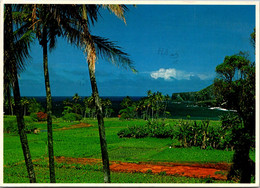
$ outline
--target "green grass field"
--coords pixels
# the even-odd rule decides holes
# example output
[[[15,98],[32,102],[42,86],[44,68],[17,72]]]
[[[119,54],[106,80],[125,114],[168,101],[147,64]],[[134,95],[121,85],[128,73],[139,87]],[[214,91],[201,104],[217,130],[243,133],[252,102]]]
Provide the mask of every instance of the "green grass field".
[[[188,148],[179,148],[169,147],[178,144],[178,141],[170,139],[149,138],[151,137],[137,139],[131,138],[119,138],[116,133],[121,129],[136,124],[145,124],[145,120],[138,120],[122,121],[115,118],[105,119],[106,135],[108,146],[109,158],[114,161],[135,162],[143,161],[164,162],[188,162],[192,163],[221,162],[226,162],[230,163],[233,155],[233,151],[213,150],[203,150],[194,147]],[[101,158],[97,120],[91,119],[86,119],[83,121],[92,125],[92,127],[64,130],[54,130],[53,134],[54,142],[54,150],[55,156],[94,158]],[[11,134],[4,133],[4,183],[19,183],[28,182],[22,151],[18,134]],[[72,168],[68,165],[63,166],[56,164],[57,180],[58,183],[103,183],[102,169],[92,166],[76,168]],[[206,182],[206,179],[180,177],[135,173],[117,173],[113,172],[111,176],[113,183],[199,183]],[[37,182],[45,183],[49,182],[47,163],[46,159],[47,155],[47,132],[41,132],[38,134],[27,134],[31,152],[32,159],[43,159],[39,162],[35,162],[35,169],[37,177]],[[80,122],[54,122],[56,128],[66,127]],[[46,124],[41,123],[34,124],[40,129],[45,130]],[[211,126],[219,126],[221,122],[215,121],[211,121]],[[172,125],[178,121],[170,119],[166,121]],[[255,159],[253,151],[250,158]]]

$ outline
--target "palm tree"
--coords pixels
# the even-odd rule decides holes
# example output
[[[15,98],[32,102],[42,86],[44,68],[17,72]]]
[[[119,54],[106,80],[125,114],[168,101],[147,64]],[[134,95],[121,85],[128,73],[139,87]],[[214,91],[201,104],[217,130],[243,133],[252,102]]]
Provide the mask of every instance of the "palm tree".
[[[134,72],[135,70],[132,66],[132,62],[129,58],[127,54],[123,52],[112,42],[107,39],[97,36],[91,35],[89,29],[90,23],[94,24],[98,19],[99,9],[101,5],[83,5],[76,10],[81,13],[81,20],[79,16],[77,21],[81,28],[77,28],[77,31],[81,30],[81,33],[77,33],[73,27],[71,30],[67,29],[66,32],[68,32],[69,40],[71,42],[82,48],[87,55],[87,61],[89,72],[90,79],[92,90],[92,95],[94,99],[96,108],[96,112],[98,121],[100,142],[101,146],[102,159],[103,163],[104,181],[106,183],[110,183],[110,178],[109,159],[107,149],[107,144],[105,134],[104,119],[103,117],[102,106],[98,91],[96,80],[95,72],[96,56],[98,55],[106,59],[116,65],[119,63],[124,67],[130,67]],[[118,5],[102,5],[107,8],[117,16],[125,21],[124,14],[125,10],[127,9],[126,6]]]
[[[18,25],[20,26],[16,32],[16,35],[14,34],[13,27],[12,4],[5,4],[5,11],[4,34],[4,64],[5,68],[4,69],[6,74],[5,79],[6,77],[5,83],[12,87],[15,104],[15,111],[20,139],[27,169],[29,180],[32,183],[36,183],[36,179],[32,161],[27,138],[25,131],[25,127],[22,107],[21,104],[21,100],[19,84],[18,79],[18,73],[24,66],[24,61],[28,56],[28,52],[30,47],[30,43],[32,40],[30,33],[32,31],[28,31],[24,33],[23,29],[20,29],[24,26],[20,24]],[[18,39],[20,36],[20,40]],[[15,48],[18,47],[20,48]]]
[[[62,34],[61,28],[59,22],[51,11],[53,7],[57,7],[54,5],[38,5],[29,5],[31,9],[32,13],[32,23],[33,21],[32,27],[36,30],[36,35],[43,50],[43,62],[44,72],[45,84],[46,96],[47,106],[46,110],[47,114],[47,124],[48,150],[49,160],[50,182],[55,184],[56,180],[55,176],[54,155],[53,143],[52,122],[52,101],[50,83],[49,77],[48,60],[48,46],[50,50],[54,48],[56,43],[56,38]]]
[[[27,97],[22,97],[21,100],[21,104],[24,110],[24,116],[26,116],[27,109],[26,109],[30,102]]]
[[[80,99],[80,97],[77,92],[73,97],[73,100],[76,104]]]

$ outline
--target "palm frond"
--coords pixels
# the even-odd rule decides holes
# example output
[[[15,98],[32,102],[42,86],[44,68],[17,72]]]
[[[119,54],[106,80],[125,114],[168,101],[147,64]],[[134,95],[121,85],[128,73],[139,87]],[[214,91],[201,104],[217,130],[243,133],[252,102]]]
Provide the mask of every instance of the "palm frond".
[[[32,30],[28,30],[28,31],[23,34],[23,35],[19,40],[15,41],[14,46],[15,50],[14,51],[14,55],[17,62],[17,66],[18,72],[20,72],[24,70],[25,66],[25,60],[30,57],[29,53],[31,44],[34,40],[34,34]]]
[[[125,15],[124,17],[125,12],[129,9],[124,5],[110,4],[106,5],[103,5],[103,7],[108,9],[109,11],[113,13],[119,18],[123,20],[126,25]]]
[[[125,68],[130,68],[133,72],[137,72],[133,65],[133,63],[131,59],[130,60],[129,55],[121,50],[120,47],[116,46],[114,42],[109,41],[107,38],[103,38],[98,36],[92,36],[92,38],[96,46],[97,55],[106,60],[117,66],[121,66]]]

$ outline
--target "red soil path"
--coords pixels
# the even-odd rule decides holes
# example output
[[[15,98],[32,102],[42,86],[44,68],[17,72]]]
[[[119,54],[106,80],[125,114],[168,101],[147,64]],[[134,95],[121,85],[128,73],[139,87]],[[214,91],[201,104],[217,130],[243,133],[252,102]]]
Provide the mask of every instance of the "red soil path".
[[[230,164],[224,163],[212,163],[200,164],[178,163],[165,162],[151,163],[147,162],[131,163],[115,161],[110,161],[110,167],[111,171],[118,172],[122,172],[133,173],[137,172],[142,173],[163,173],[167,175],[171,175],[191,177],[200,178],[213,178],[219,180],[226,180],[228,171],[230,167]],[[78,158],[66,157],[55,157],[56,162],[60,163],[77,164],[91,164],[102,163],[101,159]]]
[[[82,123],[81,121],[81,123],[69,126],[70,127],[66,127],[55,129],[53,130],[66,130],[80,128],[89,127],[94,126],[86,123]]]

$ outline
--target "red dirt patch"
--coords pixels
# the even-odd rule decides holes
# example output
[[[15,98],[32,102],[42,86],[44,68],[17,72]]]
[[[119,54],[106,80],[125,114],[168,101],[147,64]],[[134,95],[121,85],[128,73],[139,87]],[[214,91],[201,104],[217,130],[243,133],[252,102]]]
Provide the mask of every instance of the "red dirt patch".
[[[80,128],[89,127],[94,126],[86,123],[81,122],[81,123],[69,126],[70,127],[66,127],[55,129],[53,130],[66,130],[78,128]]]
[[[102,160],[101,159],[87,158],[78,158],[68,157],[61,156],[57,157],[54,157],[56,162],[60,163],[75,164],[91,164],[102,163]]]
[[[122,172],[133,173],[137,172],[142,173],[162,173],[168,175],[184,176],[188,177],[203,178],[213,178],[219,180],[226,180],[228,171],[230,167],[230,164],[224,163],[216,163],[196,164],[182,163],[160,162],[156,163],[152,162],[126,163],[128,162],[110,161],[110,167],[111,171],[118,172]],[[93,164],[102,163],[101,159],[82,158],[62,157],[55,157],[56,162],[60,163],[65,162],[63,163],[73,164],[77,163],[82,164]]]

